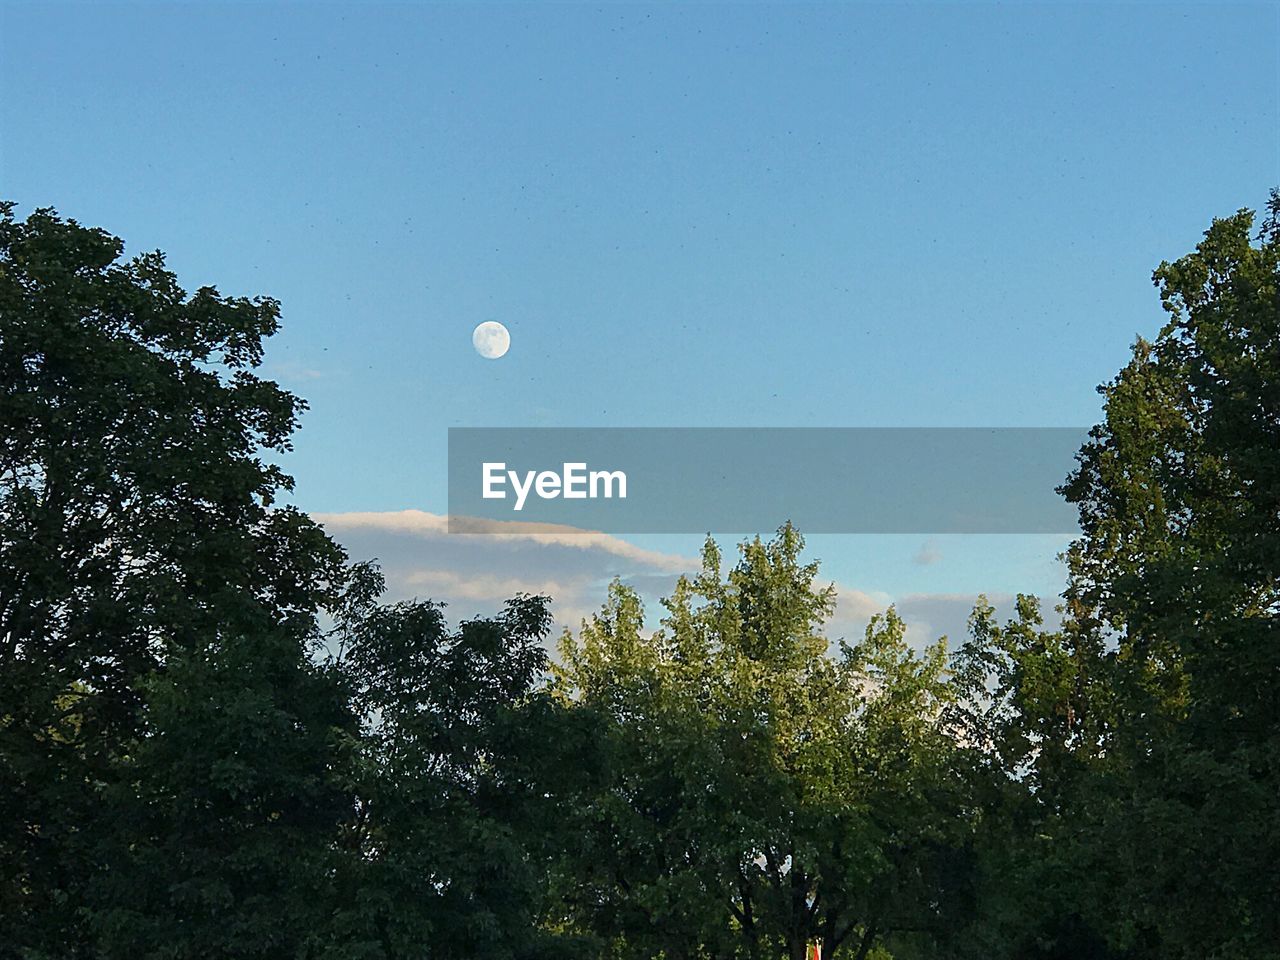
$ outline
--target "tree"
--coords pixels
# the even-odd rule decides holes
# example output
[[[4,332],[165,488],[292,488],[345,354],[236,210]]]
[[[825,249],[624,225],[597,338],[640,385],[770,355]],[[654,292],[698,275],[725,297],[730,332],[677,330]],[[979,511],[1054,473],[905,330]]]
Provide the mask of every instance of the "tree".
[[[1068,616],[1057,629],[1046,629],[1037,598],[1017,596],[1015,617],[1000,626],[990,603],[980,596],[969,621],[969,636],[952,658],[954,697],[945,718],[962,747],[956,754],[962,790],[977,825],[967,852],[970,888],[967,909],[954,911],[943,942],[948,957],[961,958],[1009,957],[1024,960],[1116,960],[1123,955],[1110,948],[1100,915],[1108,908],[1122,865],[1099,844],[1080,844],[1079,837],[1101,829],[1093,791],[1104,758],[1099,751],[1101,713],[1095,688],[1099,653],[1079,623]]]
[[[1128,869],[1113,897],[1124,909],[1112,918],[1113,937],[1144,957],[1264,957],[1280,942],[1280,883],[1273,865],[1280,856],[1275,827],[1280,817],[1280,395],[1280,195],[1273,192],[1268,215],[1255,235],[1251,210],[1214,222],[1193,253],[1158,268],[1154,277],[1170,319],[1154,342],[1138,341],[1129,365],[1105,388],[1105,420],[1094,431],[1064,492],[1078,507],[1084,535],[1069,550],[1071,584],[1067,599],[1111,646],[1103,658],[1112,711],[1101,745],[1108,761],[1097,791],[1107,807],[1107,844]]]
[[[210,286],[184,293],[158,252],[123,260],[120,240],[41,209],[19,222],[10,203],[0,206],[0,941],[24,956],[251,954],[237,938],[241,925],[268,925],[297,872],[259,874],[243,891],[224,874],[205,889],[144,898],[138,892],[184,872],[174,844],[223,859],[243,876],[303,843],[300,832],[315,827],[317,848],[340,814],[321,773],[331,766],[329,726],[348,722],[307,656],[318,638],[317,617],[339,595],[345,575],[343,553],[312,520],[275,500],[292,481],[263,454],[285,452],[303,402],[253,372],[279,319],[276,301],[223,296]],[[156,947],[138,913],[155,908],[150,919],[195,936]],[[189,894],[202,903],[187,913],[181,902]]]
[[[343,866],[333,843],[351,816],[351,798],[341,761],[348,755],[343,741],[352,735],[349,706],[331,675],[299,657],[289,637],[260,634],[233,638],[175,654],[145,682],[146,727],[102,790],[103,809],[112,820],[90,846],[92,869],[78,904],[91,932],[94,957],[321,957],[331,952],[335,873]]]
[[[348,565],[342,551],[306,515],[275,502],[293,481],[268,459],[287,451],[303,402],[255,373],[280,312],[274,300],[224,297],[211,287],[184,293],[158,253],[123,260],[120,240],[40,209],[20,223],[8,204],[0,212],[0,952],[25,958],[294,958],[538,957],[553,941],[536,926],[546,901],[554,784],[547,775],[569,767],[554,744],[572,749],[573,724],[535,685],[545,668],[546,601],[517,596],[502,615],[447,629],[440,607],[427,602],[382,606],[382,578],[370,565]]]
[[[537,839],[554,810],[546,803],[547,788],[537,777],[539,753],[553,754],[557,730],[546,699],[534,691],[547,666],[544,641],[550,622],[546,598],[517,596],[497,618],[473,619],[450,631],[440,605],[422,601],[381,607],[359,602],[344,609],[335,638],[341,643],[335,664],[346,679],[362,721],[360,762],[353,785],[358,812],[341,841],[348,854],[341,873],[336,957],[409,958],[429,954],[439,958],[528,958],[551,952],[552,939],[538,928],[539,910],[544,906],[545,857],[538,857]]]
[[[804,540],[788,524],[767,544],[758,539],[742,545],[740,562],[725,577],[717,545],[708,540],[699,575],[678,581],[660,631],[646,637],[641,606],[633,592],[616,582],[602,612],[562,641],[557,693],[599,721],[603,757],[592,790],[570,806],[578,842],[570,854],[573,916],[623,957],[803,957],[807,943],[822,938],[827,955],[863,958],[890,933],[907,930],[930,932],[941,916],[935,883],[959,827],[947,760],[952,744],[939,719],[949,697],[941,644],[918,656],[905,644],[903,624],[892,611],[872,622],[863,641],[831,655],[821,628],[832,607],[833,591],[816,585],[817,565],[799,561]]]

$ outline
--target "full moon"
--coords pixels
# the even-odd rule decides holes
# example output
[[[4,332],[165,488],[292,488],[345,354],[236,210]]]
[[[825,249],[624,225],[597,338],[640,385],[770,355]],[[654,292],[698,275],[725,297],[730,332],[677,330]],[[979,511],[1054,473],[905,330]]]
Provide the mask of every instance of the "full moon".
[[[504,325],[495,321],[485,321],[474,328],[472,339],[474,348],[481,356],[487,359],[497,359],[505,355],[510,346],[510,334]]]
[[[507,328],[495,320],[486,320],[471,332],[471,346],[476,348],[476,353],[488,360],[496,360],[511,348],[511,334],[507,333]]]

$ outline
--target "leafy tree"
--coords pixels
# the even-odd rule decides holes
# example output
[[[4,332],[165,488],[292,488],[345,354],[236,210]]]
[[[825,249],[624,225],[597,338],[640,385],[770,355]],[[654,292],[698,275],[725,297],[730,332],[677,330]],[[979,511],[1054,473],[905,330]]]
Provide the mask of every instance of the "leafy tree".
[[[308,517],[276,501],[292,482],[269,458],[286,451],[303,402],[255,373],[279,316],[274,300],[225,297],[209,286],[187,295],[156,253],[123,260],[121,241],[41,209],[20,222],[9,204],[0,209],[0,951],[25,958],[267,958],[536,957],[553,942],[534,922],[545,908],[557,742],[572,749],[572,723],[533,687],[545,666],[546,601],[517,597],[501,616],[447,630],[438,605],[379,606],[382,579],[370,566],[349,567],[341,550]]]
[[[286,869],[306,840],[319,850],[339,811],[323,780],[330,761],[328,727],[345,723],[326,682],[308,661],[321,609],[337,597],[345,574],[342,553],[311,520],[275,500],[292,482],[263,452],[285,452],[303,402],[253,372],[278,321],[274,300],[225,297],[209,286],[187,295],[157,252],[123,260],[120,240],[39,209],[21,222],[7,203],[0,207],[0,941],[22,956],[279,955],[268,936],[254,954],[244,944],[270,928],[300,877]],[[166,886],[180,875],[187,889]]]
[[[422,601],[382,607],[359,603],[345,608],[336,635],[341,646],[335,663],[346,679],[363,724],[359,769],[353,784],[358,810],[341,843],[353,855],[344,862],[337,939],[347,945],[334,956],[393,958],[422,956],[425,949],[436,958],[532,958],[552,950],[552,939],[537,928],[544,902],[545,858],[537,856],[536,841],[551,815],[534,758],[542,752],[554,755],[555,719],[545,698],[534,691],[546,668],[545,639],[550,622],[546,598],[517,596],[497,618],[471,620],[450,632],[440,605]]]
[[[988,601],[980,597],[969,620],[969,637],[952,658],[954,697],[946,720],[963,747],[956,755],[964,794],[977,824],[969,849],[971,909],[954,914],[944,941],[948,957],[1009,957],[1024,960],[1104,960],[1121,956],[1109,947],[1097,914],[1109,900],[1120,864],[1112,858],[1091,859],[1103,848],[1078,842],[1098,825],[1092,794],[1100,764],[1098,715],[1092,690],[1098,662],[1095,649],[1081,638],[1080,624],[1068,617],[1058,629],[1046,630],[1037,598],[1019,595],[1014,618],[1000,626]]]
[[[1102,659],[1110,716],[1100,744],[1108,762],[1096,790],[1109,857],[1126,865],[1112,896],[1111,937],[1143,957],[1271,957],[1280,938],[1280,881],[1274,867],[1280,852],[1275,826],[1280,820],[1280,359],[1280,197],[1273,192],[1268,216],[1255,234],[1251,210],[1215,221],[1193,253],[1158,268],[1154,276],[1170,319],[1154,342],[1138,341],[1131,361],[1103,391],[1106,420],[1096,428],[1063,492],[1078,506],[1084,535],[1070,550],[1070,603],[1110,646]]]
[[[954,840],[957,808],[947,770],[951,741],[939,720],[948,697],[941,644],[918,656],[905,644],[903,624],[892,611],[872,623],[864,640],[831,656],[821,626],[831,611],[833,592],[816,584],[817,566],[800,562],[803,539],[788,525],[771,542],[746,542],[739,563],[724,576],[718,547],[708,540],[699,575],[678,581],[660,631],[646,637],[639,599],[615,582],[607,606],[575,636],[565,635],[557,680],[559,694],[599,719],[604,755],[595,789],[571,806],[578,840],[571,854],[571,907],[578,922],[598,934],[619,956],[803,956],[807,942],[822,938],[828,956],[866,957],[886,935],[912,928],[928,932],[941,920],[935,882]]]
[[[448,628],[439,604],[381,605],[377,570],[351,565],[313,521],[276,501],[292,482],[271,460],[286,451],[303,402],[255,373],[279,316],[275,301],[182,290],[158,253],[123,259],[121,241],[40,209],[21,222],[0,205],[0,952],[25,958],[302,957],[373,960],[429,956],[799,959],[816,938],[830,957],[1150,960],[1271,957],[1280,936],[1277,830],[1280,819],[1280,194],[1258,230],[1249,210],[1214,223],[1195,252],[1155,271],[1170,323],[1103,390],[1106,411],[1063,491],[1079,508],[1084,535],[1071,548],[1063,624],[1048,630],[1030,597],[1003,626],[985,600],[973,612],[969,639],[948,662],[942,642],[917,654],[892,608],[855,643],[832,644],[822,632],[834,601],[792,527],[744,544],[730,570],[710,540],[698,575],[678,580],[659,630],[647,633],[639,597],[616,582],[602,611],[566,638],[546,688],[546,598],[515,597],[501,615]]]
[[[1280,935],[1276,873],[1280,785],[1277,617],[1280,607],[1280,380],[1279,197],[1273,194],[1268,217],[1257,234],[1249,210],[1215,222],[1193,254],[1158,268],[1154,277],[1171,318],[1154,342],[1138,341],[1131,361],[1103,391],[1106,411],[1062,491],[1078,507],[1084,535],[1068,551],[1070,577],[1061,629],[1044,631],[1037,611],[1022,598],[1016,620],[998,628],[984,603],[975,612],[972,637],[955,662],[961,695],[953,718],[968,743],[968,793],[983,811],[975,858],[981,876],[974,923],[955,929],[954,955],[1032,958],[1272,957]]]
[[[351,803],[346,781],[334,762],[344,756],[339,732],[350,734],[350,713],[338,683],[297,655],[296,644],[275,634],[231,639],[174,654],[145,684],[146,728],[103,791],[104,810],[113,819],[94,844],[92,868],[81,912],[91,920],[95,957],[264,957],[323,955],[329,952],[334,873],[341,865],[332,843],[350,817]]]

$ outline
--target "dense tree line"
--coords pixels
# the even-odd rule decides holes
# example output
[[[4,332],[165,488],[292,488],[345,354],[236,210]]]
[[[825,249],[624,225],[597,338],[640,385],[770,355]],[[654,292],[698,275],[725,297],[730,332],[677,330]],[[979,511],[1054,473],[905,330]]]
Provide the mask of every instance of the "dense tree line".
[[[1102,391],[1106,410],[1061,492],[1078,507],[1083,533],[1066,555],[1071,578],[1052,628],[1029,596],[1004,623],[980,600],[963,643],[913,650],[892,608],[853,643],[826,636],[833,599],[793,528],[742,544],[733,560],[708,540],[700,571],[680,580],[652,626],[635,592],[615,583],[603,608],[548,657],[549,599],[517,595],[500,615],[451,626],[437,603],[384,604],[378,570],[351,561],[312,519],[279,501],[292,482],[277,465],[306,404],[258,373],[279,304],[181,288],[159,253],[124,259],[120,240],[40,209],[23,219],[0,207],[0,955],[18,958],[566,958],[799,960],[816,939],[827,957],[1163,960],[1275,957],[1280,946],[1280,289],[1280,196],[1259,225],[1249,210],[1215,222],[1195,251],[1154,274],[1170,321]]]

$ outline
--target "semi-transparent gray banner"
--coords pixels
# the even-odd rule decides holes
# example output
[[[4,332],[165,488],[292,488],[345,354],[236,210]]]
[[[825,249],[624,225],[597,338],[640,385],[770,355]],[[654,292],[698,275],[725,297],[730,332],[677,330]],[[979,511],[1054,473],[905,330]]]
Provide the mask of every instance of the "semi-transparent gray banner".
[[[1077,533],[1076,511],[1054,491],[1073,468],[1073,458],[1088,434],[1085,428],[450,428],[449,433],[449,530],[461,533],[510,533],[512,523],[615,533],[667,533],[748,532],[770,530],[789,519],[807,533]]]

